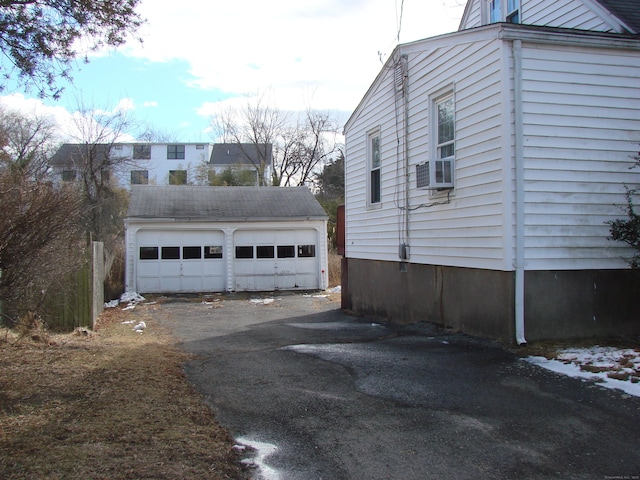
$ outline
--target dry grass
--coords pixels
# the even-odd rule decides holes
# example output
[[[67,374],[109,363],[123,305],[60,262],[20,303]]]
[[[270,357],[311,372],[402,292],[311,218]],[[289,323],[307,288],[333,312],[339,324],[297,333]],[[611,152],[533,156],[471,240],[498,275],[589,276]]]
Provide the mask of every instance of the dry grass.
[[[4,331],[0,344],[0,479],[182,479],[186,478],[211,479],[246,478],[229,434],[217,425],[209,409],[185,379],[181,365],[189,358],[173,347],[171,337],[140,310],[128,311],[110,309],[101,316],[96,332],[78,332],[66,335],[50,335],[39,333],[35,340],[29,337],[19,340],[13,333]],[[147,322],[148,327],[143,334],[134,334],[130,325],[121,323],[126,319]]]
[[[334,252],[330,252],[328,256],[328,268],[329,286],[333,287],[341,285],[341,256]]]

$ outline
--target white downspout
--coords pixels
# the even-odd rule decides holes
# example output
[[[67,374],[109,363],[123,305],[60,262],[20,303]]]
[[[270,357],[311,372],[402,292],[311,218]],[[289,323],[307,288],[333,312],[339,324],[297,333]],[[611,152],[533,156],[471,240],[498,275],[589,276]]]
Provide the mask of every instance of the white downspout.
[[[514,40],[512,45],[514,61],[514,127],[515,181],[515,200],[516,204],[515,227],[515,326],[516,341],[518,345],[526,345],[525,333],[524,296],[525,288],[524,279],[524,173],[523,133],[522,104],[522,40]]]

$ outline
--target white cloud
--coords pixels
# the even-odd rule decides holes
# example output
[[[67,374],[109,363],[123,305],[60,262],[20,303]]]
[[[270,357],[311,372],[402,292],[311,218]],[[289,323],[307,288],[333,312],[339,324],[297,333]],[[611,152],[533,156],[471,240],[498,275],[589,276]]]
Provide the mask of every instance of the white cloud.
[[[234,2],[211,2],[207,0],[190,0],[178,9],[168,0],[143,0],[141,12],[149,21],[142,31],[144,45],[132,41],[124,50],[127,54],[153,61],[187,60],[194,78],[192,86],[203,89],[219,89],[227,93],[239,95],[273,88],[282,109],[305,108],[305,92],[313,91],[314,108],[349,111],[354,108],[381,67],[379,54],[388,55],[397,43],[400,4],[404,5],[399,39],[402,43],[456,30],[463,10],[463,2],[458,0],[354,0],[347,2],[336,0],[279,0],[272,2],[257,0],[238,0]]]
[[[143,107],[146,108],[154,108],[159,106],[159,103],[156,101],[146,101],[143,103]]]

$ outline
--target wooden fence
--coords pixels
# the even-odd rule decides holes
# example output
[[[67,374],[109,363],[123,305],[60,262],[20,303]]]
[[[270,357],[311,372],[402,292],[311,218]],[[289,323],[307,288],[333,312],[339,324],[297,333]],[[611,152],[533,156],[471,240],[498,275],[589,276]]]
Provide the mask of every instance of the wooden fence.
[[[69,331],[79,327],[94,328],[96,320],[103,308],[104,302],[103,284],[104,280],[104,247],[102,242],[93,242],[87,257],[87,261],[80,269],[61,281],[58,288],[53,291],[48,297],[44,310],[47,326],[53,330]]]

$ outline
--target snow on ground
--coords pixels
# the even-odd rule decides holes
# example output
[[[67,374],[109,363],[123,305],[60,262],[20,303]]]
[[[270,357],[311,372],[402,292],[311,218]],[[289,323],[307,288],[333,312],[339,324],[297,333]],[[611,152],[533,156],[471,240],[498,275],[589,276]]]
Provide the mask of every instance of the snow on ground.
[[[604,388],[619,389],[627,394],[640,397],[640,351],[633,349],[595,346],[586,348],[567,348],[558,350],[554,358],[549,359],[541,356],[530,356],[523,359],[528,362],[560,374],[595,382]]]
[[[274,469],[268,466],[265,462],[266,458],[277,450],[277,446],[268,443],[256,441],[248,438],[241,437],[236,439],[241,445],[237,446],[239,451],[244,451],[243,445],[251,448],[255,451],[255,455],[242,461],[245,465],[258,469],[260,474],[258,478],[262,480],[280,480],[280,474]]]

